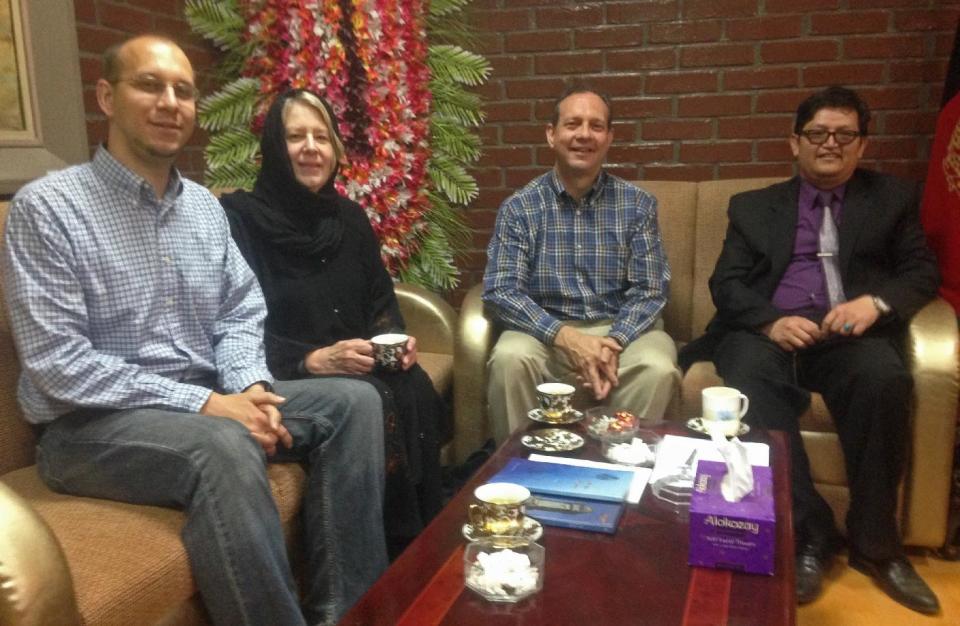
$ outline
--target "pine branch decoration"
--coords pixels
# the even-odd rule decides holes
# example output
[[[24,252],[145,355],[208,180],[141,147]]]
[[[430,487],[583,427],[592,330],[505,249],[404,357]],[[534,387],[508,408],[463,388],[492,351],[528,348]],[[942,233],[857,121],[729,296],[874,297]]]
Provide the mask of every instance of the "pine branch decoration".
[[[254,113],[254,107],[259,95],[259,83],[255,79],[247,78],[240,78],[224,86],[220,91],[201,101],[199,111],[205,129],[214,132],[232,128],[249,127]]]
[[[185,9],[185,14],[191,29],[212,41],[224,51],[236,50],[243,47],[241,38],[245,25],[243,18],[238,9],[236,0],[188,0]]]

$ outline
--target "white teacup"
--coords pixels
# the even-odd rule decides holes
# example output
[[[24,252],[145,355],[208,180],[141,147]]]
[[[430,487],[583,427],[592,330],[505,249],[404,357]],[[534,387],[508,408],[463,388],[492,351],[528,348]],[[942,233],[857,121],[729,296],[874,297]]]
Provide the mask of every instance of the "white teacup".
[[[709,433],[716,429],[725,436],[730,437],[735,436],[739,430],[741,418],[748,412],[749,402],[748,397],[735,388],[718,386],[702,389],[702,420],[705,428]]]
[[[390,333],[375,336],[371,340],[374,351],[374,358],[377,366],[386,371],[400,371],[402,368],[402,362],[403,358],[406,353],[409,336],[402,333]]]
[[[549,420],[558,420],[571,411],[572,409],[571,401],[577,389],[569,384],[554,382],[549,382],[537,385],[537,392],[541,411],[544,417]]]

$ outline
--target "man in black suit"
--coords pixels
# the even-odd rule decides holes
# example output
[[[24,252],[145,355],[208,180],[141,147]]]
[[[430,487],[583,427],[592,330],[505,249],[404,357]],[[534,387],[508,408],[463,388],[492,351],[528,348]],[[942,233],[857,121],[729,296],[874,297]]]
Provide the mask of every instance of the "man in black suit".
[[[797,591],[800,604],[812,601],[820,593],[823,573],[841,543],[830,507],[815,490],[797,419],[809,406],[811,390],[821,393],[838,427],[850,489],[851,507],[846,520],[851,565],[873,577],[889,596],[914,610],[930,614],[940,611],[937,598],[905,558],[895,517],[898,487],[904,466],[913,382],[901,355],[901,334],[912,315],[935,295],[939,278],[918,219],[916,189],[894,177],[857,168],[867,144],[869,108],[854,91],[832,86],[809,97],[799,106],[790,145],[801,175],[761,190],[738,194],[730,200],[728,231],[710,285],[717,312],[703,339],[689,347],[693,354],[707,346],[725,383],[744,392],[751,399],[747,421],[764,428],[787,431],[791,447],[793,504],[797,543]]]

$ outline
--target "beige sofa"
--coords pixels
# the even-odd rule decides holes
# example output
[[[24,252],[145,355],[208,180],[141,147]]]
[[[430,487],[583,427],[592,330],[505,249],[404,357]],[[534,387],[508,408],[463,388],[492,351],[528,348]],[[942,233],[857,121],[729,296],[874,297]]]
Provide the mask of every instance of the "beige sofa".
[[[937,547],[945,543],[958,390],[957,325],[954,311],[943,300],[935,300],[918,313],[912,321],[908,341],[908,353],[916,385],[909,468],[902,488],[901,523],[907,545]],[[665,328],[680,345],[703,333],[714,311],[707,284],[720,251],[726,227],[726,208],[731,194],[772,184],[781,179],[743,179],[695,183],[687,182],[642,181],[637,183],[659,198],[659,223],[672,271],[671,296],[664,312]],[[486,359],[498,331],[484,315],[479,284],[469,291],[462,306],[457,341],[455,381],[456,457],[461,458],[479,445],[491,433],[485,414]],[[801,419],[804,443],[811,460],[815,481],[841,522],[849,503],[840,445],[831,420],[820,396],[815,394],[811,409]],[[711,363],[698,363],[685,375],[679,395],[666,416],[679,421],[699,415],[701,388],[720,382]]]
[[[34,436],[29,426],[22,420],[15,396],[19,367],[4,309],[0,306],[0,431],[0,626],[67,626],[75,624],[125,626],[147,624],[202,624],[208,622],[191,576],[179,533],[185,517],[177,510],[62,495],[50,491],[39,478],[34,461]],[[456,316],[452,308],[438,296],[417,287],[398,285],[397,292],[409,331],[419,338],[420,361],[441,393],[448,392],[452,381],[453,349]],[[305,475],[302,466],[295,464],[271,464],[268,473],[293,560],[298,553],[298,516]],[[5,220],[9,203],[0,203],[0,227]]]

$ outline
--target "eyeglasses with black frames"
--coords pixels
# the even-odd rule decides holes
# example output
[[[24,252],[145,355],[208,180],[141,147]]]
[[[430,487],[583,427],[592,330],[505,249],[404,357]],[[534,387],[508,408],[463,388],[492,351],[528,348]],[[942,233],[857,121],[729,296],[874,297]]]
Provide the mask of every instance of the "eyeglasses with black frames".
[[[832,135],[838,145],[844,146],[852,143],[861,136],[860,132],[851,130],[844,129],[833,131],[829,131],[822,129],[811,129],[801,131],[799,134],[806,138],[812,145],[821,145],[827,142]]]
[[[116,82],[123,82],[128,84],[136,90],[146,94],[158,97],[162,96],[166,91],[171,86],[175,96],[178,101],[187,102],[194,102],[199,96],[199,90],[192,84],[185,81],[167,82],[154,75],[147,74],[126,78],[120,79]]]

